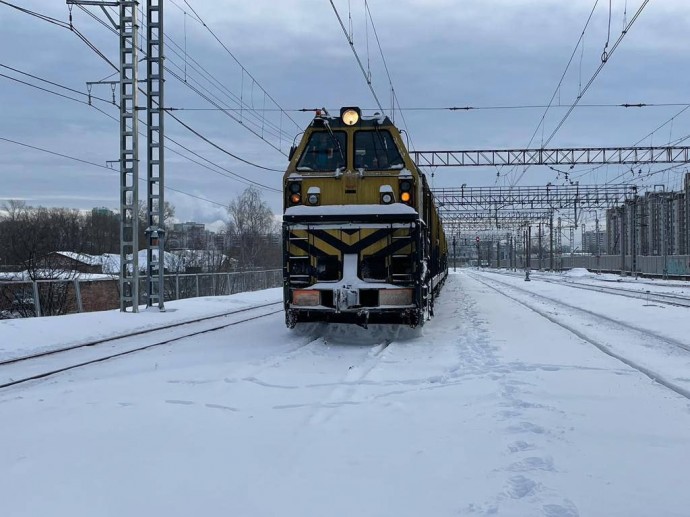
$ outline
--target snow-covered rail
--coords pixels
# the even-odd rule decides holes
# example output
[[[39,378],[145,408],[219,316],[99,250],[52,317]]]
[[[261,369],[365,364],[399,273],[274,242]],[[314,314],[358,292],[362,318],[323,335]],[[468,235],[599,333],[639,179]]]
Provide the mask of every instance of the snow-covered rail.
[[[15,358],[0,361],[0,389],[51,376],[66,371],[130,354],[202,334],[215,331],[282,312],[282,302],[273,302],[235,310],[212,316],[208,316],[166,326],[116,336]]]
[[[547,278],[546,275],[538,275],[531,274],[531,279],[574,288],[610,294],[632,298],[641,299],[650,302],[660,303],[674,306],[690,308],[690,299],[686,296],[677,294],[653,292],[650,290],[631,289],[618,286],[596,285],[586,282],[582,282],[572,279],[559,279]],[[488,270],[489,272],[499,274],[510,274],[510,276],[517,276],[524,277],[524,273],[500,273]]]
[[[494,278],[488,279],[482,275],[470,274],[476,281],[524,306],[596,347],[604,353],[619,360],[628,366],[642,373],[654,381],[684,397],[690,399],[690,387],[685,379],[678,378],[668,374],[662,364],[653,359],[643,360],[638,357],[631,359],[629,353],[622,353],[620,348],[598,333],[598,328],[606,328],[611,336],[610,329],[616,329],[617,341],[625,340],[626,349],[636,348],[643,349],[649,347],[650,342],[665,348],[673,353],[690,353],[690,345],[634,325],[628,324],[552,297],[543,295]]]

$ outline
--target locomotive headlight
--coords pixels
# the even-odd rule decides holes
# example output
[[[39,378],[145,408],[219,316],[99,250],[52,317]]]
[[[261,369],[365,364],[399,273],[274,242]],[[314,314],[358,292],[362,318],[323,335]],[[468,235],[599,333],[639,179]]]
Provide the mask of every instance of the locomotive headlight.
[[[353,107],[346,108],[341,108],[341,119],[345,125],[351,126],[356,124],[360,118],[360,112],[359,108]]]
[[[301,188],[301,184],[298,182],[291,182],[289,185],[289,189],[291,193],[295,194],[300,192]]]
[[[292,194],[290,198],[292,204],[299,204],[301,199],[301,195],[298,193],[294,193],[296,194]]]
[[[321,188],[312,186],[308,188],[307,195],[307,200],[310,205],[319,205],[320,201],[320,189]]]
[[[408,192],[403,192],[401,195],[401,200],[406,203],[408,203],[411,199],[411,194]]]
[[[382,185],[379,187],[380,197],[380,202],[383,204],[391,204],[394,200],[394,196],[393,189],[391,185]]]

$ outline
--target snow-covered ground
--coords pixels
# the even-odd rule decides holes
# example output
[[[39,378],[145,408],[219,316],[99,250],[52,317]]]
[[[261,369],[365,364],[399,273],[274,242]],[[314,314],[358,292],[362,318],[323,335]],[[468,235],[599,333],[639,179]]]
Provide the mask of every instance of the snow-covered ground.
[[[582,268],[576,268],[563,272],[533,271],[529,275],[532,280],[539,279],[549,281],[556,281],[564,283],[611,287],[634,291],[647,292],[658,294],[668,294],[681,295],[690,298],[690,283],[678,280],[667,280],[652,278],[635,278],[630,276],[626,277],[614,274],[598,273]],[[525,274],[523,270],[514,271],[503,269],[498,270],[488,269],[484,271],[524,278]]]
[[[4,516],[150,515],[325,516],[454,516],[458,515],[561,516],[687,516],[690,502],[686,471],[690,461],[690,401],[680,394],[690,381],[690,352],[684,349],[690,330],[687,310],[541,282],[468,270],[450,275],[431,321],[422,330],[310,326],[290,332],[279,314],[0,392],[0,514]],[[138,315],[107,313],[0,322],[0,345],[5,356],[127,331],[281,298],[279,291],[169,303],[167,313],[146,312]],[[650,378],[652,372],[676,391]]]

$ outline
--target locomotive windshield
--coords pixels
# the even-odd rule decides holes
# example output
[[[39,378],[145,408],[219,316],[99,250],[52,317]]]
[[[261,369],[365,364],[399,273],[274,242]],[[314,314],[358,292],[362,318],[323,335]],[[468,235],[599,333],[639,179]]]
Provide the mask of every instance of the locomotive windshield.
[[[347,136],[345,132],[341,131],[335,131],[331,132],[323,131],[312,133],[305,149],[297,165],[297,170],[308,171],[333,171],[339,168],[344,168],[346,164],[344,159],[347,155]]]
[[[373,131],[359,131],[354,135],[355,157],[354,167],[357,169],[372,170],[390,169],[402,167],[404,163],[399,151],[389,131],[383,130],[375,130]]]

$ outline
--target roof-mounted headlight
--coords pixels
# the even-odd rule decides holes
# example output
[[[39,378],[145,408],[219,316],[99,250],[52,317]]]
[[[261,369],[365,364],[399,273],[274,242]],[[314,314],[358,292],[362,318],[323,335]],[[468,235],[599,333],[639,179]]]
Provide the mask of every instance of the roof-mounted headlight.
[[[359,108],[355,107],[345,107],[341,109],[341,119],[345,125],[352,126],[358,123],[361,117],[361,112]]]

